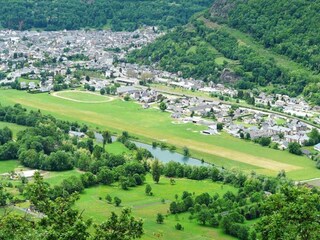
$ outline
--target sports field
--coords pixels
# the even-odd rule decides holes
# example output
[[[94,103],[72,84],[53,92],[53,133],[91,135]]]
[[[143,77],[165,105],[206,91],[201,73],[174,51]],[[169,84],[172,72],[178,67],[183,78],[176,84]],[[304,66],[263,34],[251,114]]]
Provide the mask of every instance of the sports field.
[[[315,163],[306,157],[295,156],[286,152],[262,147],[259,145],[232,137],[225,133],[215,136],[206,136],[198,133],[205,127],[189,124],[172,124],[172,120],[169,113],[164,113],[154,108],[148,109],[142,109],[141,106],[133,102],[126,102],[118,99],[98,104],[89,104],[56,97],[49,94],[29,94],[23,91],[9,90],[0,90],[0,103],[3,105],[11,105],[15,103],[20,103],[24,106],[31,109],[40,109],[44,113],[49,113],[59,118],[86,123],[93,127],[98,127],[102,130],[106,129],[119,133],[125,130],[138,137],[143,141],[151,143],[154,140],[163,141],[176,146],[180,149],[185,146],[189,147],[192,156],[222,166],[229,168],[239,168],[249,172],[253,170],[259,173],[270,175],[276,175],[279,171],[283,169],[287,171],[287,175],[295,180],[308,179],[320,177],[320,171],[315,168]],[[85,94],[86,101],[92,96],[95,102],[97,95],[82,93],[72,92],[74,98],[80,98]],[[70,97],[68,92],[59,92],[60,95]]]
[[[100,95],[92,92],[87,92],[74,90],[72,91],[68,91],[58,92],[52,93],[52,97],[53,96],[67,100],[76,102],[85,103],[103,103],[107,102],[112,101],[113,98],[105,96]]]

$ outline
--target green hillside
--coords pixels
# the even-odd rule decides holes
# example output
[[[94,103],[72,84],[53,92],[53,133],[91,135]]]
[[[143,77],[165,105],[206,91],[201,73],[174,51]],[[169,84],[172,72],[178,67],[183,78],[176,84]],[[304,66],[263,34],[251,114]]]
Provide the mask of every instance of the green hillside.
[[[314,63],[307,61],[308,63],[299,61],[284,53],[277,51],[276,46],[267,45],[259,38],[255,35],[248,34],[243,27],[237,29],[234,22],[237,17],[236,15],[242,13],[235,10],[241,6],[244,8],[243,1],[227,1],[217,0],[211,9],[201,15],[194,16],[189,23],[183,28],[179,28],[146,47],[140,50],[134,52],[127,58],[131,62],[135,62],[148,64],[156,62],[160,68],[172,72],[181,71],[184,77],[192,77],[209,81],[219,82],[221,72],[225,67],[233,70],[238,77],[237,81],[233,82],[234,86],[241,89],[250,89],[258,87],[269,91],[273,93],[280,93],[292,96],[296,96],[304,94],[307,99],[314,104],[320,105],[320,88],[318,84],[320,79],[319,73],[311,66]],[[290,41],[295,45],[296,34],[293,32],[289,33],[285,32],[291,36],[286,37],[286,41]],[[302,44],[301,48],[303,52],[309,52],[311,57],[316,56],[311,54],[311,50],[307,49],[309,45]],[[269,19],[280,18],[281,14],[269,12]],[[251,3],[256,1],[251,1],[246,7],[255,7]],[[299,23],[292,21],[291,26],[293,27]],[[278,5],[274,3],[276,11]],[[312,33],[317,35],[317,30]],[[256,27],[256,23],[251,26]],[[242,19],[240,15],[238,19]],[[248,26],[252,25],[248,22]]]
[[[239,0],[217,0],[213,5],[210,12],[213,21],[218,21],[249,35],[266,48],[285,56],[296,62],[301,64],[315,73],[318,74],[320,70],[320,52],[319,48],[320,38],[320,1],[316,0],[295,0],[291,1],[281,0],[276,1],[260,0],[253,0],[249,1]],[[299,84],[304,86],[303,93],[314,103],[320,105],[320,96],[319,75],[314,79],[308,78]],[[300,71],[301,75],[305,76],[305,71]]]
[[[230,6],[229,9],[228,17],[220,15],[218,5],[225,1],[217,0],[212,9],[213,15],[223,17],[230,26],[240,30],[249,34],[268,48],[272,48],[279,53],[288,56],[293,60],[299,62],[313,70],[319,72],[320,68],[320,51],[318,46],[320,42],[320,17],[319,13],[320,9],[320,1],[308,0],[291,0],[293,1],[281,0],[274,1],[266,0],[262,0],[242,1],[244,0],[227,1],[224,6]]]

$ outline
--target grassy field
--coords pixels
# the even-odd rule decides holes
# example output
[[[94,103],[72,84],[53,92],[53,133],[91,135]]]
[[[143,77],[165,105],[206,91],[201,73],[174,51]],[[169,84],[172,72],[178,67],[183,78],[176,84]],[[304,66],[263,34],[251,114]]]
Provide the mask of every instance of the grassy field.
[[[159,184],[153,182],[151,175],[147,175],[146,179],[146,183],[150,184],[152,188],[153,196],[145,196],[145,185],[131,188],[127,191],[120,189],[116,183],[110,186],[105,186],[101,185],[86,189],[80,195],[80,199],[76,202],[75,206],[82,214],[86,218],[92,218],[94,222],[99,223],[105,221],[110,214],[114,212],[119,214],[124,207],[132,209],[132,216],[143,219],[145,233],[142,238],[143,240],[160,239],[188,239],[186,240],[201,239],[229,240],[236,239],[223,233],[221,229],[213,228],[201,225],[195,220],[189,220],[189,214],[180,214],[177,216],[170,215],[168,211],[170,203],[175,200],[175,195],[181,196],[184,190],[197,195],[207,191],[210,195],[217,193],[221,196],[228,191],[236,192],[238,190],[231,186],[212,182],[208,180],[199,181],[184,179],[176,179],[176,184],[171,186],[169,178],[161,177]],[[62,172],[44,172],[44,179],[52,186],[59,184],[68,177],[82,174],[76,170]],[[116,207],[112,204],[108,204],[105,199],[107,194],[110,194],[112,198],[119,197],[122,201],[120,207]],[[165,217],[164,223],[160,225],[156,223],[156,217],[157,213],[162,213]],[[178,222],[183,225],[184,231],[177,231],[174,227]],[[22,215],[23,212],[15,208],[9,210]],[[17,206],[27,208],[30,203],[22,203]],[[0,216],[5,213],[5,208],[0,208]],[[161,234],[160,238],[156,237],[155,234]],[[0,167],[4,163],[0,162]]]
[[[7,173],[14,170],[20,166],[18,161],[16,160],[8,160],[4,161],[0,161],[0,174]]]
[[[130,151],[129,149],[125,147],[122,143],[118,142],[114,142],[111,144],[107,144],[106,147],[105,146],[107,152],[115,155],[120,155],[124,153],[129,153]]]
[[[179,214],[178,218],[170,215],[164,219],[164,224],[156,224],[156,214],[159,213],[166,215],[168,212],[170,202],[175,200],[175,194],[181,195],[183,191],[188,191],[197,195],[207,191],[211,194],[218,193],[221,195],[227,191],[236,191],[233,187],[216,183],[209,181],[196,181],[184,179],[178,179],[175,185],[171,185],[169,179],[165,178],[161,178],[159,184],[155,184],[152,180],[150,174],[145,181],[151,185],[154,196],[145,196],[145,186],[140,186],[127,191],[120,189],[117,185],[111,186],[99,186],[87,189],[81,195],[80,200],[76,202],[76,207],[80,210],[84,210],[83,215],[88,218],[92,217],[95,221],[100,222],[104,221],[111,212],[119,213],[123,207],[130,207],[134,216],[142,218],[144,221],[145,234],[142,239],[146,240],[153,239],[157,239],[153,233],[162,233],[161,239],[213,239],[217,240],[228,239],[235,239],[226,235],[219,229],[200,226],[195,220],[188,220],[188,214]],[[108,193],[113,197],[118,196],[122,201],[120,208],[106,202],[105,197]],[[185,231],[177,231],[174,227],[178,221],[185,227]],[[165,203],[160,202],[165,199]]]
[[[72,171],[54,172],[45,172],[45,174],[43,175],[46,182],[47,182],[51,185],[59,185],[63,180],[72,176],[80,176],[81,174],[81,172],[77,170],[70,170]]]
[[[19,80],[18,81],[21,83],[22,82],[26,82],[24,83],[29,84],[30,82],[34,82],[35,84],[39,84],[40,80],[36,79],[28,79],[21,77],[17,79]]]
[[[225,61],[226,62],[229,64],[235,64],[238,62],[229,59],[222,56],[221,57],[217,57],[215,60],[215,62],[219,65],[223,65]]]
[[[214,136],[204,136],[199,133],[204,127],[191,124],[172,124],[172,120],[169,113],[163,113],[156,109],[152,108],[146,110],[136,103],[117,100],[99,104],[95,104],[89,107],[87,103],[81,103],[55,97],[49,94],[29,94],[23,91],[7,90],[1,90],[0,99],[1,104],[6,105],[11,105],[15,103],[20,103],[24,106],[30,109],[40,109],[44,113],[49,113],[59,118],[69,120],[90,124],[90,126],[102,129],[108,129],[114,132],[121,132],[125,130],[144,141],[151,143],[152,140],[163,141],[176,146],[180,149],[185,146],[189,146],[192,156],[221,166],[239,168],[248,171],[254,170],[259,173],[271,175],[276,175],[281,169],[285,169],[290,177],[297,180],[309,178],[315,178],[320,176],[320,171],[315,168],[315,163],[307,158],[293,155],[285,151],[280,151],[262,147],[256,144],[231,137],[227,134],[223,134]]]

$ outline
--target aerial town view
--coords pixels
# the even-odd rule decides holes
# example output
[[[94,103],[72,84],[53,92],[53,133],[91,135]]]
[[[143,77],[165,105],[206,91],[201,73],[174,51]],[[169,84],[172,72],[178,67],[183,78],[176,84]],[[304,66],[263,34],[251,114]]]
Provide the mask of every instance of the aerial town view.
[[[293,1],[241,0],[68,0],[0,0],[0,240],[130,240],[134,239],[195,240],[320,240],[320,0]]]

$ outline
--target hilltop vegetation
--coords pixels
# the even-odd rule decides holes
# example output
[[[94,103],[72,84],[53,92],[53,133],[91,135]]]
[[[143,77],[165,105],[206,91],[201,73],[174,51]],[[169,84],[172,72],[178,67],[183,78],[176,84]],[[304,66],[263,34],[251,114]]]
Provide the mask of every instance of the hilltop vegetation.
[[[153,62],[158,62],[160,67],[170,72],[176,72],[181,71],[184,77],[189,78],[189,77],[202,78],[205,80],[211,81],[218,78],[218,70],[223,70],[215,62],[217,51],[213,48],[211,44],[206,41],[199,36],[199,33],[195,31],[189,31],[181,27],[176,30],[167,34],[157,41],[156,41],[140,51],[136,51],[129,55],[128,60],[131,62],[137,61],[143,64],[150,64]]]
[[[184,0],[177,0],[173,2],[168,0],[163,1],[161,0],[124,0],[120,1],[116,0],[70,0],[66,1],[62,0],[51,1],[45,0],[17,1],[9,0],[0,0],[0,25],[5,28],[25,30],[34,28],[48,30],[70,30],[84,28],[101,28],[108,27],[115,31],[127,30],[132,31],[143,25],[154,26],[159,26],[169,28],[179,25],[185,24],[194,13],[201,11],[208,7],[212,2],[212,0],[202,0],[198,1]]]

